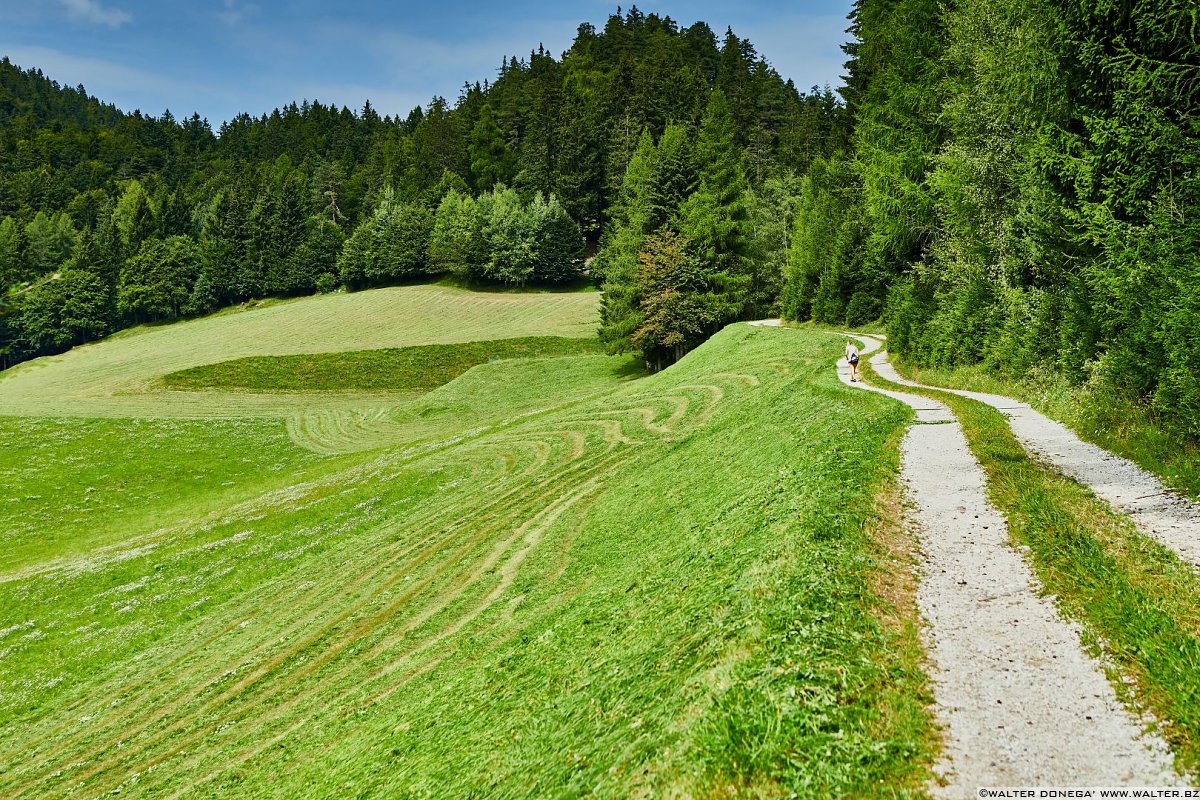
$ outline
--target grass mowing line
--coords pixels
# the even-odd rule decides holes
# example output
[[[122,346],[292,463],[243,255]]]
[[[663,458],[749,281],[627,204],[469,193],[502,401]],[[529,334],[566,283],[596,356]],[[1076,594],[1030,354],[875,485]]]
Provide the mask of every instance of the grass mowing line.
[[[512,583],[510,579],[492,591],[485,606],[478,607],[467,616],[459,619],[451,627],[440,630],[434,638],[405,653],[381,669],[375,669],[368,678],[350,688],[351,691],[365,690],[370,683],[389,677],[401,670],[414,655],[436,645],[458,632],[477,617],[501,595],[506,587]],[[315,715],[299,719],[264,743],[260,743],[248,751],[242,751],[220,767],[199,778],[187,781],[185,786],[169,797],[175,798],[194,792],[196,788],[219,778],[221,773],[234,766],[239,767],[252,759],[257,758],[302,727],[315,721]],[[424,663],[407,669],[402,676],[383,689],[370,693],[368,697],[350,703],[339,715],[344,718],[355,715],[382,703],[409,682],[439,665],[442,661],[442,657],[436,657]],[[600,487],[593,487],[577,494],[554,512],[554,518],[540,525],[543,533],[565,511],[573,506],[580,519],[571,527],[572,533],[565,536],[561,549],[563,561],[575,536],[582,527],[587,508],[595,501],[595,490]],[[511,606],[503,620],[494,621],[486,629],[475,634],[474,640],[479,641],[486,632],[499,629],[505,620],[512,621]],[[576,589],[558,594],[554,604],[561,605],[579,591]],[[564,564],[549,577],[550,584],[558,581],[565,570]],[[520,633],[517,629],[501,636],[499,643],[510,641]],[[316,758],[316,753],[308,752],[301,755],[300,762]],[[585,495],[591,495],[590,499],[578,506],[577,501]],[[330,741],[323,749],[328,750],[335,745]]]
[[[130,551],[130,539],[92,550],[86,558],[75,556],[23,567],[14,572],[0,574],[0,583],[31,578],[68,568],[82,561],[84,568],[97,566],[106,560],[126,558],[130,553],[170,544],[182,538],[188,538],[214,525],[226,524],[232,520],[245,518],[255,511],[279,511],[280,507],[270,508],[270,502],[282,503],[289,509],[294,509],[297,491],[318,497],[317,502],[328,498],[329,494],[320,494],[326,490],[331,491],[344,484],[362,480],[375,462],[364,465],[360,463],[334,475],[280,489],[273,489],[197,519],[190,519],[182,526],[160,528],[137,539],[137,547]],[[455,447],[462,438],[451,440],[437,440],[432,446],[408,448],[403,454],[411,461],[426,457],[438,450]],[[494,430],[508,426],[510,421],[475,431],[475,437],[484,437]]]
[[[678,402],[672,403],[672,405],[676,406],[675,412],[671,417],[669,421],[672,423],[672,427],[674,426],[687,410],[687,406],[685,405],[681,408]],[[667,400],[683,401],[684,405],[688,403],[688,399],[686,395],[681,397],[675,396],[665,396]],[[710,407],[702,410],[709,413],[703,413],[703,418],[706,419],[711,410],[711,404],[716,402],[714,399],[709,405]],[[723,392],[717,387],[701,387],[705,389],[714,389],[723,396]],[[648,422],[647,426],[660,427],[665,431],[668,430],[666,426],[653,426],[653,422]],[[320,660],[322,664],[327,659],[323,658]],[[657,415],[654,415],[651,419],[657,419]],[[662,396],[658,397],[653,399],[662,399]],[[320,666],[320,664],[316,664],[313,668]],[[244,684],[247,680],[244,680],[240,683]],[[710,399],[715,395],[710,394]],[[233,689],[238,688],[235,685]],[[419,618],[417,622],[421,622]],[[687,388],[685,387],[677,387],[680,388]],[[436,609],[431,614],[438,610]],[[157,759],[156,761],[152,763],[157,763]]]
[[[280,356],[254,356],[208,364],[165,374],[162,383],[170,389],[195,390],[215,389],[263,392],[368,391],[406,392],[430,390],[448,383],[474,366],[492,361],[514,359],[534,359],[603,354],[600,340],[543,336],[429,345],[377,350],[365,350]]]
[[[522,562],[544,533],[566,512],[601,489],[595,476],[578,491],[548,507],[525,523],[509,541],[496,545],[487,562],[477,567],[469,580],[474,582],[499,564],[500,558],[519,537],[526,543],[499,568],[501,578],[489,593],[467,613],[434,633],[432,637],[419,641],[395,659],[363,676],[357,674],[347,691],[365,690],[372,684],[389,678],[427,650],[454,636],[493,605],[511,585]],[[367,665],[407,638],[408,634],[448,607],[448,601],[440,607],[425,611],[414,621],[409,621],[400,632],[377,644],[360,659]],[[407,669],[403,677],[370,694],[366,699],[351,704],[360,709],[381,703],[411,679],[425,673],[442,661],[437,657]],[[260,735],[262,726],[283,718],[285,712],[306,699],[305,695],[297,695],[281,706],[272,706],[269,713],[256,716],[256,736]],[[271,747],[276,739],[237,754],[222,769],[248,761]],[[312,720],[312,714],[294,722],[280,735],[284,736]],[[618,461],[605,467],[610,469],[622,466],[624,462]],[[201,779],[200,783],[214,779],[218,772]],[[321,681],[322,688],[329,688],[329,678]],[[198,782],[188,782],[193,789]]]
[[[278,654],[265,665],[240,681],[184,719],[175,721],[167,730],[159,732],[158,739],[179,728],[205,710],[223,705],[255,681],[267,675],[324,637],[326,633],[353,616],[359,610],[367,606],[372,598],[380,595],[402,580],[401,571],[394,578],[374,590],[366,600],[344,612],[322,630],[308,636],[287,653]],[[511,495],[498,499],[489,506],[507,505],[511,511],[489,526],[479,530],[474,538],[465,546],[443,560],[443,564],[454,563],[493,531],[516,519],[530,506],[539,505],[557,488],[513,504]],[[170,714],[174,707],[153,703],[159,710],[148,719],[143,717],[132,733],[142,732]],[[391,607],[400,607],[438,577],[436,572],[415,585],[393,603]],[[125,724],[119,734],[126,737],[131,731],[127,724],[128,708],[121,708],[114,714],[113,724]],[[417,563],[421,563],[439,552],[442,545],[438,542],[431,542],[422,551]],[[321,664],[335,656],[358,636],[341,639],[341,648],[331,654],[327,651],[322,655]],[[443,529],[447,534],[464,525],[463,518],[458,518]],[[79,780],[85,780],[100,770],[110,768],[112,764],[104,764],[81,776]],[[90,760],[97,758],[103,753],[102,749],[92,751],[86,758]],[[555,482],[573,470],[567,469],[547,481]],[[81,736],[94,734],[95,730],[78,729]],[[528,491],[529,487],[519,487],[512,494]],[[476,509],[471,519],[487,511]],[[49,755],[51,759],[62,752],[61,748]],[[63,742],[63,748],[71,746],[73,741]],[[391,559],[384,564],[393,564],[397,559]],[[28,759],[24,759],[25,766],[30,766]],[[428,543],[432,535],[422,540]]]
[[[591,385],[583,386],[571,369],[579,370],[589,362],[612,367],[612,360],[606,356],[582,356],[540,362],[556,365],[556,372],[544,367],[518,384],[525,391],[530,391],[530,380],[578,387],[570,396],[561,394],[561,388],[548,392],[549,406],[527,410],[518,408],[497,420],[493,409],[473,409],[479,416],[479,425],[467,431],[458,419],[452,428],[438,427],[437,423],[415,438],[409,426],[420,421],[431,409],[440,413],[445,410],[437,404],[448,398],[451,406],[456,408],[462,396],[483,396],[494,391],[480,376],[480,370],[487,370],[486,374],[496,378],[496,370],[489,365],[481,365],[445,387],[423,396],[418,402],[379,409],[373,429],[358,422],[365,412],[330,409],[314,411],[288,417],[288,434],[298,446],[323,454],[356,452],[393,446],[401,441],[407,443],[410,449],[426,449],[456,444],[465,436],[480,436],[537,417],[559,412],[566,408],[585,405],[594,399],[608,395],[620,385],[607,380],[599,390]],[[511,374],[519,377],[523,375],[516,365],[526,366],[537,361],[518,360],[500,363],[512,365]],[[622,369],[617,375],[627,379],[630,371]]]
[[[520,514],[521,506],[513,507],[516,502],[514,496],[527,492],[529,487],[520,485],[483,506],[475,508],[473,516],[481,516],[497,506],[511,507],[512,515]],[[433,533],[389,559],[382,560],[372,574],[376,574],[400,560],[415,547],[428,542],[440,533],[448,533],[464,524],[463,519],[459,518],[445,526],[442,531]],[[428,515],[419,515],[414,519],[406,520],[410,525],[421,521],[422,517],[436,518],[444,510],[437,508],[430,511]],[[122,724],[127,713],[127,708],[114,713],[113,724]],[[296,622],[292,629],[307,627],[308,622],[302,619]],[[569,472],[571,468],[551,477],[551,481],[557,480]],[[156,680],[152,675],[146,682]],[[27,752],[24,761],[28,761]]]
[[[277,672],[286,662],[294,659],[325,636],[326,632],[354,615],[356,611],[369,605],[369,599],[342,615],[334,624],[302,641],[298,646],[292,647],[290,653],[278,654],[267,663],[182,719],[177,719],[166,729],[151,737],[151,745],[178,730],[182,730],[206,710],[218,707],[223,711],[218,718],[231,722],[241,709],[230,709],[229,702],[260,681],[266,675]],[[464,546],[442,560],[443,568],[418,582],[381,611],[371,615],[367,621],[392,618],[396,611],[426,588],[446,570],[446,565],[456,563],[495,529],[518,517],[523,509],[517,509],[493,526],[481,530]],[[359,622],[332,647],[324,649],[317,658],[299,665],[299,669],[284,681],[276,680],[271,688],[278,695],[336,657],[375,626]],[[398,573],[395,578],[373,592],[373,597],[385,592],[405,577]],[[563,488],[557,484],[552,490],[542,493],[531,501],[539,507],[546,498]],[[115,766],[108,762],[79,777],[81,781],[86,780],[98,771]],[[138,772],[158,763],[169,754],[143,763]],[[186,746],[204,734],[195,732],[182,746]],[[440,547],[432,545],[424,551],[431,554]],[[170,712],[165,711],[150,722],[155,722]],[[302,699],[301,697],[288,702],[288,707]],[[471,582],[460,582],[460,590]],[[253,706],[262,700],[250,701]],[[140,730],[145,730],[149,725],[143,725]],[[546,483],[558,483],[554,479]]]
[[[1086,488],[1031,459],[1013,435],[1003,415],[982,403],[947,392],[897,385],[879,377],[869,365],[865,368],[875,385],[932,397],[948,405],[959,419],[972,450],[987,473],[989,498],[1005,516],[1015,541],[1030,548],[1032,564],[1046,591],[1057,597],[1060,608],[1083,625],[1089,651],[1118,670],[1109,676],[1119,695],[1162,720],[1164,737],[1172,746],[1178,767],[1194,773],[1200,766],[1200,611],[1194,599],[1200,596],[1200,577],[1166,548],[1140,533],[1129,520],[1114,512]],[[1123,678],[1129,678],[1135,687],[1132,696]]]
[[[584,496],[595,491],[595,475],[584,490],[544,509],[520,527],[509,541],[496,546],[489,561],[474,570],[467,583],[475,581],[487,571],[523,532],[529,538],[530,525],[538,520],[535,532],[543,532],[566,510]],[[410,659],[463,627],[485,610],[511,582],[511,578],[515,576],[515,566],[510,565],[507,571],[502,570],[507,579],[491,592],[483,605],[476,607],[466,618],[461,618],[452,626],[452,630],[443,629],[431,639],[419,644],[405,653],[399,661],[392,662],[385,670],[376,670],[367,680],[373,680],[390,675]],[[409,620],[398,635],[403,640],[410,632],[449,605],[448,599],[438,607],[427,609],[414,620]],[[384,641],[377,645],[361,659],[363,663],[368,663],[398,640],[394,636],[392,641]],[[279,717],[280,707],[275,707],[270,714],[257,716],[256,722],[260,724],[270,719]],[[297,696],[282,707],[284,711],[303,700],[304,696]],[[419,674],[430,668],[428,664],[409,671],[414,674]],[[378,696],[380,700],[398,687],[394,685]],[[608,470],[622,464],[618,463],[596,466]],[[360,678],[351,689],[367,685]],[[289,730],[304,724],[308,720],[303,720],[293,725]],[[519,560],[523,560],[527,547],[519,556]],[[322,685],[327,686],[327,682],[323,680]],[[637,454],[627,454],[630,458]]]
[[[325,651],[313,662],[308,662],[300,671],[300,675],[294,675],[286,681],[285,689],[290,687],[334,658],[350,643],[359,639],[375,626],[360,624],[355,626],[357,631],[346,637],[341,648],[335,652]],[[407,623],[399,635],[402,639],[409,632],[446,607],[454,598],[452,598],[430,610],[428,609],[417,617],[416,621]],[[528,526],[526,522],[513,536],[493,548],[493,554],[485,564],[485,568],[493,561],[498,561],[500,553],[504,552],[518,539]],[[393,610],[405,604],[409,598],[427,585],[415,587],[394,603],[392,608],[386,608],[380,613],[373,615],[374,620],[394,617]],[[464,580],[460,580],[454,597],[458,596],[465,587],[479,578],[487,570],[482,568],[476,570]],[[265,716],[269,717],[278,716],[275,712],[288,709],[305,699],[305,695],[296,695],[281,706],[277,704],[273,707],[273,713]],[[168,753],[143,763],[137,772],[141,773],[147,768],[157,765],[172,755]],[[219,718],[232,722],[237,715],[238,710],[227,711]],[[553,504],[534,517],[530,522],[536,520],[542,513],[555,511]],[[595,466],[595,470],[611,468],[611,464],[602,463]],[[247,685],[249,677],[238,685]],[[375,655],[375,651],[367,656],[368,660]],[[450,559],[457,562],[458,554]],[[327,680],[322,682],[323,687],[328,685]],[[266,719],[260,715],[259,720]],[[235,685],[231,690],[239,688]],[[611,462],[611,457],[605,461]],[[438,577],[434,575],[429,580]],[[418,646],[418,650],[425,649]],[[83,776],[83,780],[90,776]]]

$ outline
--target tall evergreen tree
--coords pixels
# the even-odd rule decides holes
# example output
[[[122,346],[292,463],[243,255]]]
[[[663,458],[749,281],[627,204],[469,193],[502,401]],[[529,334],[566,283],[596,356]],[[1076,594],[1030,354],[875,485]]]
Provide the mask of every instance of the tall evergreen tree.
[[[653,198],[658,152],[648,131],[643,131],[627,167],[617,200],[610,211],[612,217],[600,250],[593,263],[593,269],[602,281],[602,289],[600,337],[610,352],[623,352],[633,348],[632,334],[641,326],[640,294],[637,276],[637,259],[654,219]]]
[[[495,121],[491,106],[485,104],[481,109],[479,118],[472,130],[469,148],[472,181],[477,191],[490,191],[495,184],[507,182],[511,179],[513,157],[504,140],[503,133]]]
[[[7,217],[0,221],[0,293],[22,281],[26,280],[29,275],[29,269],[27,265],[28,244],[24,225],[14,217]]]
[[[745,302],[752,266],[749,262],[751,250],[747,201],[748,185],[740,151],[735,143],[734,121],[722,91],[718,89],[712,93],[697,143],[696,156],[699,167],[699,186],[680,209],[680,231],[689,242],[715,290],[726,294],[722,306],[729,312],[725,322],[731,321],[739,315]]]

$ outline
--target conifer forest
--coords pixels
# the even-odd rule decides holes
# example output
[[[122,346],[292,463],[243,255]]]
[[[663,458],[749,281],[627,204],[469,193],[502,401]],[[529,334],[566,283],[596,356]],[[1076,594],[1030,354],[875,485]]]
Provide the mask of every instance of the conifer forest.
[[[605,290],[601,337],[612,350],[640,350],[652,368],[671,363],[729,321],[780,312],[789,319],[853,325],[883,317],[897,352],[929,366],[981,363],[1010,376],[1051,369],[1073,382],[1096,381],[1149,404],[1184,435],[1200,435],[1200,350],[1189,328],[1200,308],[1199,47],[1194,6],[1185,0],[1122,2],[858,0],[849,21],[845,87],[800,90],[777,73],[749,40],[632,9],[612,15],[602,28],[582,24],[568,52],[504,56],[494,81],[464,86],[457,99],[436,98],[402,118],[304,100],[259,116],[244,114],[213,129],[205,119],[125,112],[32,70],[0,62],[0,281],[5,287],[0,353],[4,365],[71,347],[135,323],[201,314],[256,298],[369,287],[447,274],[475,284],[565,284],[588,279]]]

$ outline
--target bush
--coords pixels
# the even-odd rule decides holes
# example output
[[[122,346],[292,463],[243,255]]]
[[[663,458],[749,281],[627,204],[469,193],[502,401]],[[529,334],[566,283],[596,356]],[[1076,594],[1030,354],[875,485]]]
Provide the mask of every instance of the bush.
[[[879,317],[882,306],[879,299],[865,292],[860,291],[854,293],[846,309],[845,324],[849,327],[856,327],[875,320]]]
[[[316,280],[315,285],[317,292],[324,294],[332,293],[338,289],[338,278],[333,273],[327,272],[320,275]]]

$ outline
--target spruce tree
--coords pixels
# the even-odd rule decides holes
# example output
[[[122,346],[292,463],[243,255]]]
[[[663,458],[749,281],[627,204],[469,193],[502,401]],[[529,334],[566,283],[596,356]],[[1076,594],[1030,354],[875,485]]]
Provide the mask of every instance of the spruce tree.
[[[27,258],[28,244],[25,233],[25,226],[14,217],[6,217],[0,223],[0,295],[5,290],[28,278]]]
[[[631,336],[641,324],[640,295],[637,280],[637,258],[654,219],[653,194],[658,154],[648,130],[643,132],[626,169],[618,198],[611,211],[612,218],[600,250],[593,263],[593,269],[602,281],[602,289],[600,337],[610,352],[624,352],[634,347]]]
[[[131,255],[136,253],[143,242],[155,235],[157,226],[155,221],[148,194],[142,184],[137,180],[132,180],[127,183],[113,213],[113,218],[120,233],[125,254]]]
[[[570,217],[556,197],[552,195],[547,199],[538,194],[526,209],[527,222],[530,232],[533,268],[531,279],[539,283],[558,284],[571,282],[579,276],[578,265],[584,251],[584,242],[578,226]]]
[[[481,108],[479,118],[471,132],[469,149],[472,182],[477,191],[489,191],[498,183],[503,183],[510,180],[513,160],[512,155],[504,140],[503,133],[496,123],[491,106],[486,104]]]
[[[723,93],[718,89],[712,93],[696,147],[696,160],[699,167],[699,186],[680,209],[680,231],[687,238],[715,290],[724,294],[723,306],[727,312],[722,322],[730,322],[742,313],[751,274],[749,224],[747,197],[748,186],[741,154],[734,141],[734,123]]]

